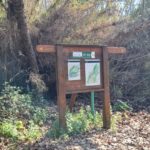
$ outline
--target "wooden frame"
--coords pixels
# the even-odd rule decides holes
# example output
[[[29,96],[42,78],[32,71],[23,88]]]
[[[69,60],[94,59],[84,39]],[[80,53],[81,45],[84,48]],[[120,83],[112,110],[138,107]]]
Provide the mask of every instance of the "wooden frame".
[[[127,49],[120,47],[111,47],[92,45],[68,45],[61,44],[57,45],[38,45],[36,49],[39,52],[56,53],[57,65],[56,67],[57,71],[57,100],[59,112],[59,117],[60,127],[65,129],[66,127],[66,120],[65,116],[66,110],[66,94],[72,94],[70,106],[71,111],[78,93],[81,93],[95,91],[99,91],[104,93],[103,106],[103,127],[107,129],[109,129],[111,124],[110,103],[109,81],[109,66],[108,55],[109,53],[114,54],[118,54],[125,53]],[[69,82],[67,74],[68,70],[67,66],[69,58],[70,59],[72,59],[72,54],[75,52],[82,52],[80,53],[88,52],[92,52],[95,54],[94,59],[96,59],[100,60],[101,67],[100,76],[101,83],[100,85],[88,86],[85,84],[85,59],[87,58],[80,57],[82,58],[78,58],[80,62],[80,75],[81,79],[80,80],[70,81]],[[93,60],[93,58],[89,58],[89,60]]]

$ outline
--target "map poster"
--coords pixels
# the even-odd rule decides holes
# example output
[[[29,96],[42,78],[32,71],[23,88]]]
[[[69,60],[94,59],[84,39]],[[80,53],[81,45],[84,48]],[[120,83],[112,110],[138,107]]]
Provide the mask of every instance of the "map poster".
[[[85,72],[86,86],[94,86],[99,85],[101,84],[101,80],[100,67],[100,60],[98,59],[94,59],[96,60],[85,60]]]
[[[68,80],[71,81],[76,80],[80,80],[81,79],[80,74],[80,61],[78,60],[68,60]]]

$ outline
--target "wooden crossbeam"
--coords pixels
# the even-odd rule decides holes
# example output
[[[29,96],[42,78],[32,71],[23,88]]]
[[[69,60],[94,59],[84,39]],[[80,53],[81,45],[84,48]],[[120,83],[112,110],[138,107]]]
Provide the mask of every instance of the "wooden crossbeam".
[[[37,51],[43,53],[55,53],[56,52],[55,45],[37,45],[36,48]]]
[[[123,47],[106,47],[106,48],[108,52],[108,53],[113,54],[122,54],[126,53],[126,49]]]
[[[56,53],[55,45],[37,45],[36,48],[37,52],[44,53]],[[108,53],[113,54],[121,54],[126,53],[126,49],[123,47],[107,47],[106,46]]]

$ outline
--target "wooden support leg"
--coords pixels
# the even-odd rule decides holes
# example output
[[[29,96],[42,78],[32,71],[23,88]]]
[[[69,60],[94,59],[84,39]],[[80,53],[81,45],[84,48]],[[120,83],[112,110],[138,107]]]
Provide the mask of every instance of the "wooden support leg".
[[[65,84],[64,82],[65,80],[63,68],[64,68],[63,53],[63,47],[61,46],[57,46],[57,100],[59,112],[59,122],[60,128],[66,129],[66,120],[65,116],[66,112],[66,96],[65,92],[66,94]]]
[[[69,106],[70,112],[72,112],[73,107],[75,103],[76,97],[77,99],[78,94],[74,93],[76,94],[73,94],[72,93],[71,98]]]
[[[103,126],[105,129],[109,129],[111,126],[111,121],[110,106],[110,98],[109,83],[109,67],[108,56],[108,52],[106,48],[103,48],[103,67],[104,73],[103,71],[104,86],[104,93],[103,108]]]

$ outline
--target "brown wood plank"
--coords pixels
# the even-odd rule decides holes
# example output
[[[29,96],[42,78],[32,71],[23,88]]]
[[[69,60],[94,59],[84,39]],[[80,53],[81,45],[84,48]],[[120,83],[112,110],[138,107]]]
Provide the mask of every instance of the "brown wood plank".
[[[75,46],[73,47],[69,46],[71,47],[64,47],[64,49],[65,53],[76,52],[74,51],[85,52],[89,52],[94,51],[96,51],[94,52],[99,54],[100,53],[99,48],[100,47],[91,47],[85,46],[87,47],[81,47],[77,45],[75,48]]]
[[[37,52],[46,53],[55,53],[56,52],[55,45],[37,45],[36,48]]]
[[[66,92],[66,94],[80,93],[84,93],[93,92],[103,92],[104,90],[105,89],[97,88],[98,89],[94,88],[90,88],[92,89],[86,89],[82,90],[84,89],[75,90],[71,90]]]
[[[83,80],[81,80],[81,82],[78,82],[78,85],[76,81],[75,85],[72,81],[72,85],[70,84],[66,84],[66,90],[67,92],[76,91],[84,91],[82,92],[87,91],[93,91],[97,90],[98,92],[99,89],[103,89],[103,86],[102,85],[90,86],[86,86],[84,81],[83,83],[82,81],[86,79],[85,78],[83,75],[82,79],[83,78]]]
[[[70,112],[72,112],[73,107],[75,103],[76,99],[78,95],[79,94],[75,93],[71,95],[71,98],[69,106]]]
[[[80,45],[72,46],[71,44],[69,48],[69,45],[66,45],[66,49],[71,52],[72,51],[85,51],[95,49],[99,48],[98,47],[96,44],[94,48],[94,44],[91,48],[89,45]],[[55,45],[37,45],[36,48],[37,51],[43,53],[54,53],[56,52]],[[107,49],[108,53],[113,54],[121,54],[126,53],[126,49],[123,47],[107,47]],[[99,47],[101,47],[100,45]]]
[[[60,128],[66,129],[66,120],[65,116],[66,112],[66,96],[65,91],[66,93],[65,84],[64,69],[63,70],[64,66],[63,50],[63,47],[61,46],[57,46],[57,100],[59,112],[59,122]]]
[[[104,48],[103,51],[103,73],[104,89],[104,93],[103,108],[103,126],[105,129],[109,129],[111,125],[111,121],[110,106],[110,98],[109,83],[109,66],[108,57],[108,53],[107,49]]]
[[[108,47],[106,48],[109,54],[122,54],[126,53],[126,49],[123,47]]]

